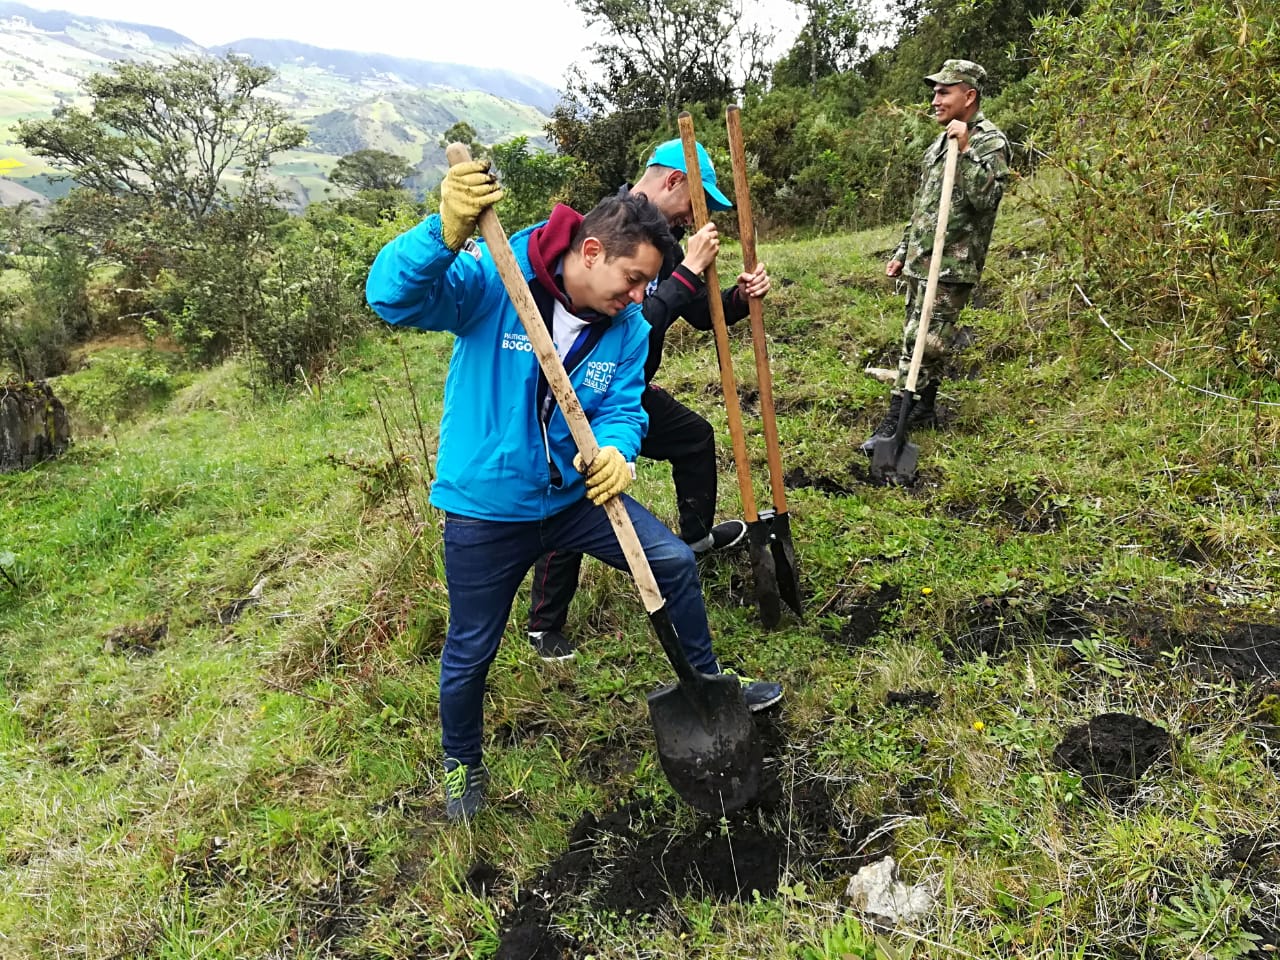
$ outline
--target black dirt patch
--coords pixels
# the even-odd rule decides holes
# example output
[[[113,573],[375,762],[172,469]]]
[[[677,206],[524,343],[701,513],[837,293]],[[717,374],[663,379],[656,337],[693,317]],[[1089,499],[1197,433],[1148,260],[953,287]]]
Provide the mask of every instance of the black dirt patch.
[[[853,494],[853,489],[845,483],[823,474],[815,474],[811,476],[803,467],[798,467],[784,473],[784,483],[786,487],[792,489],[811,488],[830,496],[849,496]]]
[[[976,503],[968,501],[955,501],[947,504],[944,509],[948,516],[965,521],[980,521],[985,525],[992,519],[1017,532],[1040,534],[1057,530],[1065,520],[1065,513],[1046,492],[1034,497],[1029,503],[1012,494],[1007,494],[989,502]]]
[[[911,709],[921,709],[925,711],[931,711],[937,708],[939,696],[935,691],[921,690],[887,691],[885,701],[887,706],[901,706]]]
[[[1053,759],[1061,768],[1075,771],[1082,776],[1085,787],[1096,796],[1116,801],[1125,801],[1135,792],[1138,779],[1154,764],[1167,758],[1172,751],[1172,739],[1166,730],[1141,718],[1121,713],[1107,713],[1069,729],[1053,755]]]
[[[835,612],[847,615],[846,623],[837,631],[824,631],[824,638],[852,650],[865,645],[880,632],[881,625],[886,616],[896,608],[901,596],[901,588],[894,584],[882,584],[872,596],[845,602]]]
[[[1228,675],[1236,681],[1243,682],[1280,677],[1280,627],[1271,624],[1241,623],[1232,627],[1218,639],[1211,637],[1186,638],[1187,648],[1195,658],[1216,672]]]
[[[568,848],[522,889],[513,912],[507,917],[498,957],[560,957],[575,946],[552,926],[551,917],[561,903],[632,918],[655,917],[670,910],[674,898],[690,895],[725,901],[749,901],[756,893],[765,898],[775,896],[782,873],[805,863],[824,881],[851,875],[860,867],[893,851],[893,830],[879,818],[851,819],[843,815],[832,782],[815,776],[784,783],[770,760],[757,805],[722,818],[706,818],[687,831],[669,825],[674,812],[669,806],[655,807],[648,801],[634,800],[598,816],[588,810],[570,830]],[[777,719],[762,724],[761,737],[767,752],[790,738]]]
[[[624,738],[610,738],[605,742],[587,747],[578,758],[577,767],[588,781],[598,784],[605,783],[616,776],[630,774],[636,769],[641,751],[634,747]]]
[[[948,652],[963,659],[975,658],[984,654],[990,657],[1001,657],[1019,643],[1039,639],[1041,635],[1028,623],[1027,616],[1013,597],[982,597],[965,610],[951,617],[947,632]]]
[[[562,960],[573,943],[568,937],[548,926],[549,914],[543,909],[538,919],[513,926],[504,933],[495,956],[496,960]]]
[[[499,878],[499,872],[493,864],[483,859],[477,861],[471,865],[464,878],[464,884],[471,893],[478,897],[487,897],[495,887]]]
[[[103,649],[107,654],[148,655],[154,652],[160,643],[167,636],[168,620],[162,617],[150,617],[140,623],[121,626],[110,630],[103,639]]]

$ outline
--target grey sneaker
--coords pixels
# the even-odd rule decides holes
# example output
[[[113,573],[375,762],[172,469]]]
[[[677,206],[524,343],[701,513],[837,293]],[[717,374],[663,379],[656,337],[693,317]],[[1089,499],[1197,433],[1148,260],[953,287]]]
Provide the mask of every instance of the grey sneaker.
[[[528,635],[531,644],[543,660],[548,662],[569,660],[573,658],[575,653],[575,644],[559,630],[548,630],[546,631],[530,631]]]
[[[732,670],[724,670],[723,674],[737,676],[742,686],[744,698],[748,707],[751,712],[760,712],[780,702],[783,696],[783,688],[780,683],[771,681],[758,680],[744,676]]]
[[[747,524],[742,519],[736,519],[723,522],[714,526],[709,534],[702,539],[689,544],[696,555],[701,555],[717,551],[727,550],[741,543],[748,532]]]
[[[443,779],[446,817],[454,821],[471,819],[483,805],[485,790],[489,775],[486,767],[481,763],[467,765],[453,758],[446,758],[444,762],[444,775]]]

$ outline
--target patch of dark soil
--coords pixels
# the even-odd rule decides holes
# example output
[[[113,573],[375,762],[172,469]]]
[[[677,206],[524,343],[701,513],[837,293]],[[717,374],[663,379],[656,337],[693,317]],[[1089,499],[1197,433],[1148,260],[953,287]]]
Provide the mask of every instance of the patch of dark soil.
[[[549,951],[529,956],[560,957],[573,946],[551,928],[550,917],[560,902],[588,903],[592,909],[635,917],[657,915],[669,909],[674,898],[691,895],[727,901],[749,901],[757,890],[762,897],[775,896],[782,872],[806,863],[825,881],[845,876],[893,851],[893,830],[879,818],[851,819],[842,814],[832,782],[814,777],[783,783],[774,760],[769,760],[757,805],[720,819],[704,819],[691,830],[679,830],[668,823],[673,810],[636,799],[598,816],[588,810],[569,831],[569,847],[523,889],[503,933],[499,956],[517,957],[517,948]],[[777,719],[761,723],[760,735],[767,754],[793,738]]]
[[[1065,519],[1065,512],[1046,494],[1039,494],[1028,504],[1014,494],[1005,494],[997,499],[985,502],[956,501],[947,504],[944,509],[948,516],[964,521],[981,521],[981,525],[987,526],[990,517],[1017,532],[1037,534],[1051,532],[1059,528]]]
[[[634,747],[624,738],[611,738],[607,741],[587,747],[578,758],[577,763],[578,768],[589,782],[598,784],[607,782],[617,776],[632,773],[639,763],[640,750]]]
[[[1053,753],[1053,759],[1061,768],[1075,771],[1082,776],[1085,787],[1096,796],[1118,801],[1127,800],[1135,792],[1138,780],[1153,764],[1167,759],[1172,749],[1172,739],[1166,730],[1141,718],[1121,713],[1108,713],[1068,729],[1063,740]]]
[[[362,880],[366,875],[370,857],[366,851],[355,846],[334,844],[330,848],[332,874],[327,881],[303,898],[304,907],[298,929],[299,944],[320,948],[355,935],[369,922],[364,908],[366,893]]]
[[[1223,838],[1223,858],[1214,871],[1216,877],[1248,876],[1253,877],[1280,878],[1280,837],[1265,836],[1260,834],[1243,834]]]
[[[478,897],[487,897],[495,887],[499,878],[499,873],[496,867],[486,860],[481,859],[472,864],[464,878],[464,884],[471,893]]]
[[[975,658],[984,654],[990,657],[1001,657],[1018,644],[1038,639],[1041,635],[1028,623],[1016,597],[982,597],[969,607],[949,617],[946,639],[949,653],[962,659]]]
[[[901,587],[895,584],[881,584],[874,595],[847,600],[836,608],[835,613],[846,615],[846,621],[839,631],[824,631],[824,639],[853,650],[865,645],[878,633],[885,618],[897,608],[901,595]]]
[[[1280,912],[1274,910],[1268,914],[1255,910],[1241,919],[1241,928],[1260,938],[1254,943],[1251,955],[1260,957],[1273,956],[1280,950]]]
[[[897,792],[899,803],[903,811],[915,816],[921,816],[926,814],[930,806],[929,799],[937,793],[935,781],[931,777],[918,776],[900,785]]]
[[[140,623],[121,626],[110,630],[103,639],[103,650],[109,654],[136,655],[148,655],[154,652],[162,640],[167,636],[168,628],[167,618],[157,616],[148,618]]]
[[[573,945],[572,939],[550,926],[550,912],[544,909],[538,911],[538,917],[511,927],[503,934],[494,960],[562,960]]]
[[[1280,677],[1280,625],[1244,622],[1233,625],[1219,637],[1208,635],[1181,638],[1187,649],[1196,659],[1218,674],[1224,674],[1239,682],[1246,682]]]
[[[931,711],[936,709],[939,701],[939,696],[935,691],[921,690],[887,691],[885,701],[887,706],[902,706],[911,709],[921,709],[925,711]]]
[[[816,473],[811,475],[802,467],[798,467],[784,473],[784,483],[786,487],[791,489],[810,488],[831,496],[849,496],[853,494],[853,489],[844,482],[823,474]]]

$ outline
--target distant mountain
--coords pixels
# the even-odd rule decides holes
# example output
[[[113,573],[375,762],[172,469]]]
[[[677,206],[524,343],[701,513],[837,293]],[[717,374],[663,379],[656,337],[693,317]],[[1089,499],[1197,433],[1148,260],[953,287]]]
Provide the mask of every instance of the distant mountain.
[[[463,90],[478,90],[506,99],[534,106],[545,113],[554,107],[560,95],[557,89],[536,79],[504,70],[418,60],[387,55],[326,49],[286,40],[245,39],[208,49],[218,56],[230,51],[249,55],[257,62],[280,68],[287,66],[317,69],[356,81],[379,83],[394,81],[409,87],[445,86]]]
[[[12,131],[17,119],[49,116],[59,104],[82,103],[82,80],[122,59],[162,63],[178,55],[222,55],[230,50],[274,68],[279,75],[267,89],[312,135],[305,147],[281,157],[275,169],[280,184],[301,205],[322,197],[329,185],[325,175],[341,155],[369,146],[398,153],[417,168],[422,185],[432,185],[444,168],[441,134],[459,119],[471,123],[486,144],[522,135],[545,147],[546,112],[557,100],[557,91],[541,81],[508,71],[320,48],[290,41],[248,39],[207,49],[173,30],[61,12],[43,12],[18,3],[0,2],[0,160],[5,179],[49,197],[65,192],[66,185],[48,180],[49,168],[15,142]],[[0,201],[25,193],[14,190],[0,190]]]

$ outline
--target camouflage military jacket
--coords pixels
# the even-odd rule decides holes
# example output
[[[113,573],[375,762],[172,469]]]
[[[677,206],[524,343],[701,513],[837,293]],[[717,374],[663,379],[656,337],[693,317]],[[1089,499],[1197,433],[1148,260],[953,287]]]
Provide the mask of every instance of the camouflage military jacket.
[[[1008,174],[1009,148],[1003,133],[980,112],[969,122],[969,146],[959,157],[947,227],[940,281],[956,283],[976,283],[982,272],[997,212]],[[915,197],[912,216],[899,245],[890,259],[903,261],[903,274],[921,279],[927,278],[941,196],[946,152],[945,133],[937,138],[924,153],[920,186]]]

